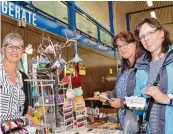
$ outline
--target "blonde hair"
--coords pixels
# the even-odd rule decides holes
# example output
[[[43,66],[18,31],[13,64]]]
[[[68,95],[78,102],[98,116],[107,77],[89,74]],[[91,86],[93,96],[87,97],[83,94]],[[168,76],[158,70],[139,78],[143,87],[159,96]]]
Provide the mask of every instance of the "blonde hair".
[[[24,46],[24,42],[21,36],[22,35],[20,35],[17,33],[11,33],[9,34],[4,37],[2,46],[4,47],[5,46],[12,40],[17,40],[22,44],[20,45]]]

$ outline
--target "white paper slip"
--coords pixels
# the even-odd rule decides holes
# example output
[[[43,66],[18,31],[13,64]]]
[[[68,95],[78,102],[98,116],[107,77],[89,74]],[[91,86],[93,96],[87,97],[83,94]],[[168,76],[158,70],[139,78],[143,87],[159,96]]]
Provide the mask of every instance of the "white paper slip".
[[[100,95],[100,97],[101,97],[109,101],[110,101],[110,99],[103,95]]]
[[[125,97],[126,103],[127,106],[130,107],[134,107],[139,108],[137,107],[141,108],[144,108],[145,107],[146,99],[144,97],[132,96],[130,97]]]

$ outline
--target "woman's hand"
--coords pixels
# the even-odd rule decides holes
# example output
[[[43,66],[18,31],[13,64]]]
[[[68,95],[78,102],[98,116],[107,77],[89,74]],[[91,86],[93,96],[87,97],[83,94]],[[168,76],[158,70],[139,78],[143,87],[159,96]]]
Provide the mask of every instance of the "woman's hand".
[[[99,96],[99,100],[103,102],[104,102],[108,101],[104,98],[102,97],[101,96],[103,96],[107,97],[107,93],[105,92],[103,92],[99,95],[102,95],[100,96]]]
[[[111,100],[109,102],[112,107],[116,108],[120,108],[122,104],[121,105],[121,100],[118,98],[111,98]]]
[[[159,103],[164,104],[169,104],[169,100],[170,100],[167,94],[162,93],[162,92],[159,87],[155,86],[151,86],[147,88],[149,89],[146,90],[146,94],[153,97],[155,100],[156,101]]]
[[[29,114],[25,114],[25,116],[24,114],[25,118],[29,120],[29,126],[33,127],[34,126],[34,122],[33,117]]]

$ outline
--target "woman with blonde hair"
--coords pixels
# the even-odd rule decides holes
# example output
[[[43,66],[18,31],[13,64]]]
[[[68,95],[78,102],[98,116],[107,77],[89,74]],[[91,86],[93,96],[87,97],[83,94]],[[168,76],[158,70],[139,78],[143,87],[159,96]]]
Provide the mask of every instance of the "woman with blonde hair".
[[[22,54],[24,50],[24,42],[21,36],[17,33],[11,33],[7,35],[6,35],[4,39],[3,38],[2,50],[3,58],[1,62],[0,63],[0,88],[1,86],[0,95],[0,100],[1,98],[0,105],[0,116],[1,122],[6,120],[10,120],[20,118],[21,116],[25,116],[30,121],[30,125],[33,125],[33,120],[29,112],[32,108],[29,105],[28,94],[25,93],[29,90],[23,88],[24,86],[23,79],[21,72],[17,69],[18,63],[20,60],[22,56]]]

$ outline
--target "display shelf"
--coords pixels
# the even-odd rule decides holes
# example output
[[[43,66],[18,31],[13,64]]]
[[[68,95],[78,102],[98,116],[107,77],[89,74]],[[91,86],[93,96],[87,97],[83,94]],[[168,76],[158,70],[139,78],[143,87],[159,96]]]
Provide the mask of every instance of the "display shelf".
[[[85,112],[85,108],[84,110],[80,110],[76,111],[76,113]]]
[[[87,118],[86,114],[85,103],[84,101],[79,103],[74,103],[74,112],[75,120],[75,124],[77,127],[78,128],[84,127],[85,129],[87,127],[87,123],[86,116]]]
[[[67,106],[69,107],[63,107],[63,110],[69,109],[74,107],[70,106]]]
[[[87,122],[84,120],[80,121],[77,123],[80,124]]]
[[[46,104],[44,105],[34,105],[34,107],[41,107],[46,106],[47,107],[51,106],[55,106],[55,104]]]
[[[41,82],[43,84],[47,83],[51,83],[52,84],[56,81],[55,80],[47,79],[26,79],[23,81],[34,82]],[[53,82],[53,83],[52,83],[52,82]]]
[[[84,102],[82,103],[76,103],[75,105],[76,109],[78,107],[85,107],[85,103]]]
[[[66,126],[66,128],[73,125],[74,124],[70,124]]]
[[[64,113],[64,115],[74,114],[72,113],[74,112],[66,112],[68,113]]]
[[[73,120],[74,120],[73,116],[72,118],[66,119],[63,121],[67,122]]]
[[[65,130],[70,129],[68,128],[74,127],[74,120],[73,109],[72,100],[65,98],[66,93],[67,89],[73,89],[72,88],[71,76],[67,76],[66,73],[66,67],[72,63],[74,67],[79,65],[76,62],[76,58],[77,56],[80,60],[78,62],[83,61],[79,57],[77,53],[77,40],[76,42],[77,37],[76,37],[72,39],[67,39],[67,40],[64,44],[58,45],[58,43],[54,44],[50,37],[47,37],[43,35],[42,40],[42,41],[38,47],[36,55],[37,54],[38,54],[35,59],[33,57],[32,62],[32,70],[30,70],[30,74],[29,75],[33,78],[31,79],[24,80],[31,83],[29,84],[31,85],[33,90],[38,90],[35,92],[31,92],[33,93],[33,97],[35,104],[34,108],[36,109],[35,116],[39,115],[44,117],[39,117],[40,121],[41,120],[38,124],[42,121],[44,125],[42,129],[47,134],[47,129],[49,125],[55,133],[59,133],[61,130],[61,128],[65,128]],[[66,62],[62,57],[62,49],[68,47],[72,46],[73,43],[75,46],[75,55],[72,59],[72,60]],[[45,65],[45,61],[50,64],[50,68],[45,68],[44,63]],[[64,71],[64,78],[60,81],[60,76],[63,71]],[[60,90],[62,90],[64,96],[58,96]],[[69,84],[68,88],[63,87],[67,84]],[[52,126],[49,124],[47,124],[47,120],[50,124],[51,122],[52,120]],[[77,108],[79,108],[84,107],[83,103],[82,105]],[[44,44],[46,40],[49,44]],[[45,95],[45,92],[47,92],[48,96]],[[51,113],[53,110],[54,114]],[[33,87],[39,87],[37,88],[33,89],[35,88]],[[50,116],[49,114],[50,111]],[[48,119],[46,118],[49,117]]]
[[[44,134],[48,134],[47,121],[47,114],[45,114],[49,111],[47,110],[51,107],[53,107],[55,106],[54,99],[54,94],[53,85],[55,81],[54,80],[42,79],[26,79],[25,81],[29,82],[32,88],[32,93],[33,91],[32,95],[33,93],[34,95],[34,89],[37,94],[37,95],[32,97],[34,102],[34,107],[35,111],[34,114],[34,118],[37,118],[37,123],[38,121],[37,127],[36,127],[38,131],[42,131],[46,133]],[[46,101],[47,100],[49,99],[45,98],[50,96],[52,96],[52,102],[51,104],[47,104]],[[44,91],[46,92],[47,96],[44,95]],[[53,115],[56,113],[51,114]],[[54,122],[54,120],[51,121]]]
[[[42,87],[48,86],[52,86],[53,87],[54,82],[55,84],[55,80],[47,79],[26,79],[23,81],[30,82],[30,85],[33,86],[44,86]]]
[[[61,112],[60,110],[61,116],[61,118],[60,116],[62,123],[63,121],[63,125],[65,129],[65,131],[66,131],[71,128],[74,128],[74,119],[73,112],[73,108],[71,104],[67,103],[64,102],[64,105],[61,106]],[[69,102],[69,99],[66,98],[63,100]],[[71,126],[70,128],[68,127]]]
[[[85,117],[87,116],[85,115],[79,115],[75,117],[77,118],[75,119],[79,119]]]
[[[63,105],[65,103],[58,103],[58,105]]]

